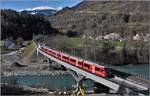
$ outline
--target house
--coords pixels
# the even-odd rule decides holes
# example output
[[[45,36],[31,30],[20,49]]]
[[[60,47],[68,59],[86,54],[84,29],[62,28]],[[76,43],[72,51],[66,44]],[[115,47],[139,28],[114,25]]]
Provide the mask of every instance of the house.
[[[107,40],[120,40],[121,38],[120,34],[118,33],[111,33],[109,34],[104,36],[103,38]]]
[[[147,42],[145,41],[150,41],[150,34],[146,34],[144,37],[144,41]]]
[[[14,49],[15,45],[15,43],[12,37],[8,38],[4,41],[4,48],[9,49]]]
[[[97,40],[102,40],[103,38],[103,36],[101,35],[95,38]]]
[[[137,40],[137,41],[142,39],[140,38],[139,34],[135,34],[137,35],[133,36],[133,40]]]

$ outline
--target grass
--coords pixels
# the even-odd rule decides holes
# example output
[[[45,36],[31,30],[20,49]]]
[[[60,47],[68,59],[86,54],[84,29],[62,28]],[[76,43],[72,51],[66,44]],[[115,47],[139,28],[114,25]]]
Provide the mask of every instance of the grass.
[[[30,42],[32,43],[30,44],[23,50],[22,54],[22,58],[26,58],[26,57],[30,56],[30,55],[36,48],[36,44],[34,42]]]
[[[89,39],[77,37],[73,37],[71,38],[67,38],[67,40],[66,41],[71,44],[75,46],[95,46],[99,47],[103,45],[103,43],[109,42],[107,43],[111,44],[110,43],[116,46],[117,47],[123,47],[124,43],[124,41],[120,42],[121,41],[104,41],[106,40],[100,41]]]
[[[85,45],[83,44],[87,42],[87,40],[79,37],[73,37],[71,38],[67,38],[67,42],[68,42],[76,46],[80,46]]]
[[[67,42],[68,41],[73,44],[77,45],[82,44],[82,39],[77,37],[72,37],[74,38],[67,38]]]
[[[78,45],[76,46],[81,45],[86,45],[91,44],[95,45],[100,46],[103,44],[101,43],[108,42],[111,44],[111,42],[114,46],[115,44],[115,47],[120,47],[120,48],[124,47],[125,41],[105,41],[107,40],[98,41],[93,39],[89,39],[77,37],[70,37],[72,38],[68,38],[65,40],[69,43],[73,44],[74,45]],[[138,42],[134,41],[129,41],[131,42],[127,42],[129,49],[130,47],[134,48],[139,47],[140,44]]]
[[[127,40],[127,42],[126,41],[117,41],[113,40],[115,41],[101,40],[97,40],[84,38],[76,37],[72,37],[68,38],[68,36],[65,41],[66,42],[70,45],[67,46],[68,49],[69,47],[71,48],[75,48],[72,50],[76,50],[76,53],[75,53],[71,51],[69,52],[72,54],[78,54],[82,52],[80,51],[83,51],[85,47],[88,48],[113,48],[114,45],[116,52],[120,53],[120,51],[121,53],[124,47],[125,42],[127,44],[127,48],[130,49],[135,49],[141,46],[141,44],[139,42],[133,41],[128,42]],[[66,48],[61,50],[66,51],[68,52],[68,50],[65,50]]]
[[[118,47],[123,47],[124,45],[124,41],[119,42],[121,41],[114,41],[115,46]]]

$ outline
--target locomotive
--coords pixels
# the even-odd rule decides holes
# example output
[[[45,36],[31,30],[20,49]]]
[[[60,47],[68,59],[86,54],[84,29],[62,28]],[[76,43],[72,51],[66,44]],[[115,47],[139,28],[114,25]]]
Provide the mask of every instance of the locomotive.
[[[100,65],[99,65],[95,63],[85,60],[69,55],[55,50],[49,48],[45,46],[41,46],[39,49],[45,53],[51,56],[61,60],[73,66],[77,67],[86,71],[102,77],[113,77],[113,76],[109,70],[110,69],[104,66]]]

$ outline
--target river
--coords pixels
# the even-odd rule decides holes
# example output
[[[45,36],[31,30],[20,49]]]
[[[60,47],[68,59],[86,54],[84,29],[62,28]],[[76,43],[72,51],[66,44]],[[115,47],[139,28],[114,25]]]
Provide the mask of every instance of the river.
[[[139,64],[137,65],[129,65],[119,66],[119,67],[129,71],[132,73],[137,74],[139,76],[144,77],[142,78],[146,78],[150,79],[148,78],[150,74],[150,68],[149,70],[150,66],[149,64]]]
[[[53,91],[56,90],[75,90],[76,82],[74,78],[70,75],[64,74],[66,75],[40,75],[36,76],[38,75],[29,76],[31,75],[19,76],[1,76],[1,82],[4,83],[15,84],[19,85],[23,86],[22,85],[34,87],[39,87],[39,88],[41,87],[48,88],[48,89]],[[130,71],[134,73],[139,74],[139,76],[144,77],[148,77],[149,75],[149,64],[145,64],[141,65],[133,65],[117,66],[119,67]],[[83,84],[86,90],[93,90],[94,82],[91,80],[87,80],[83,82]]]
[[[70,75],[62,75],[50,76],[46,75],[38,76],[34,75],[36,76],[32,76],[26,75],[28,76],[2,76],[1,81],[3,83],[15,84],[19,85],[23,86],[22,85],[34,87],[39,87],[39,88],[43,87],[44,88],[48,88],[48,89],[53,91],[56,90],[75,90],[76,82],[74,78]],[[86,90],[92,90],[94,82],[91,80],[87,80],[83,82],[83,84]]]

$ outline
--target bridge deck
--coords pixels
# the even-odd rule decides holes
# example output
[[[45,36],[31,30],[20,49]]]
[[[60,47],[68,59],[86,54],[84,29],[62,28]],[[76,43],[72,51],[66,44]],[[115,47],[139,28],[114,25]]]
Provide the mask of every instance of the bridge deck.
[[[144,91],[144,92],[149,90],[148,87],[140,84],[138,84],[127,79],[120,78],[116,76],[114,76],[116,77],[111,79],[107,78],[104,78],[96,75],[92,73],[88,72],[87,71],[74,66],[70,64],[68,64],[68,63],[56,58],[51,56],[37,48],[37,51],[41,52],[40,53],[54,61],[55,61],[60,64],[80,74],[86,77],[87,78],[89,78],[106,86],[112,89],[117,90],[119,89],[120,85],[122,85],[130,89],[134,89],[133,90],[138,92],[143,91]]]
[[[138,77],[136,76],[129,76],[127,79],[130,81],[140,84],[149,88],[150,88],[150,80],[146,80]]]
[[[118,90],[120,85],[117,84],[113,82],[107,80],[102,77],[100,77],[96,75],[90,73],[79,68],[73,66],[69,64],[67,64],[67,63],[53,57],[47,54],[40,50],[38,50],[39,52],[51,59],[64,66],[68,68],[81,74],[84,76],[86,76],[86,78],[91,78],[89,79],[95,80],[95,81],[105,85],[106,86],[107,86],[112,89],[117,90]]]

